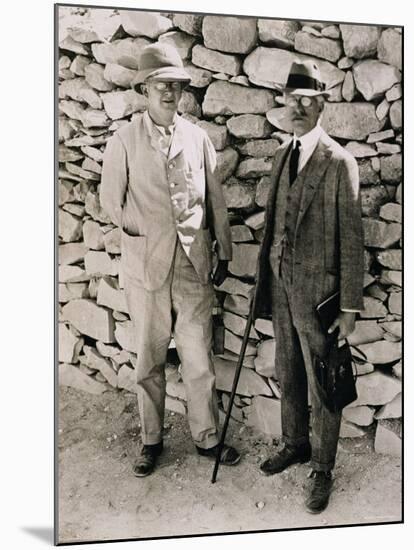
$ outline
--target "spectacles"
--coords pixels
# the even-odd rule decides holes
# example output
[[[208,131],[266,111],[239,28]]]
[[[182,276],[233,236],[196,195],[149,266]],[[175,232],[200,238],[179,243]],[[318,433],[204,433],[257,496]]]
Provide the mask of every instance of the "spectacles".
[[[182,87],[182,83],[179,81],[171,81],[173,82],[161,81],[149,80],[148,83],[150,83],[156,90],[161,91],[165,91],[168,89],[170,89],[174,91],[181,91]]]
[[[285,104],[290,107],[294,107],[299,103],[304,107],[310,107],[312,104],[312,100],[310,97],[306,96],[290,96],[286,98]]]

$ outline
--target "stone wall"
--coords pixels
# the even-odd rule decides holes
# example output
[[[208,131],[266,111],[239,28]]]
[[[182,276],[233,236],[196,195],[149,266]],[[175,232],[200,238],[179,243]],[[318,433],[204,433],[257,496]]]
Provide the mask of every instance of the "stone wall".
[[[192,78],[191,86],[183,93],[179,112],[207,131],[218,153],[217,175],[222,184],[231,222],[234,258],[230,264],[231,275],[217,292],[223,304],[227,347],[224,355],[215,359],[217,386],[223,411],[227,405],[248,311],[262,231],[272,157],[279,145],[290,136],[278,87],[284,83],[293,58],[316,60],[332,94],[324,112],[323,127],[359,161],[365,236],[365,309],[360,315],[352,339],[369,359],[357,358],[359,399],[345,410],[340,437],[359,437],[376,429],[375,447],[378,452],[400,454],[402,300],[401,189],[402,171],[401,148],[402,140],[401,29],[381,27],[266,19],[59,7],[59,231],[59,381],[97,394],[112,387],[133,390],[134,346],[131,321],[126,307],[120,263],[119,233],[101,208],[98,199],[103,150],[112,133],[145,108],[145,98],[129,87],[137,69],[137,57],[144,46],[158,40],[176,45]],[[273,437],[280,436],[280,393],[274,370],[275,344],[271,322],[259,318],[251,332],[234,407],[234,419]],[[167,408],[184,414],[186,394],[172,352],[167,370]]]

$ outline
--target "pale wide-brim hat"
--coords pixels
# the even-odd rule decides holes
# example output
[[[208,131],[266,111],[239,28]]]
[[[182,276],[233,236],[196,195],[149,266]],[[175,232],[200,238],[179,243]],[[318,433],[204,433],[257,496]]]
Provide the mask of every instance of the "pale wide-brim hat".
[[[137,86],[143,83],[149,78],[156,80],[169,81],[177,81],[184,82],[188,84],[191,80],[191,76],[184,68],[182,60],[179,54],[175,48],[168,44],[156,43],[147,46],[143,49],[138,62],[139,71],[131,83],[133,90]]]
[[[311,60],[305,61],[294,61],[291,66],[286,84],[283,91],[288,93],[309,96],[316,96],[318,95],[329,96],[330,92],[326,90],[326,86],[321,77],[320,71],[315,62]]]

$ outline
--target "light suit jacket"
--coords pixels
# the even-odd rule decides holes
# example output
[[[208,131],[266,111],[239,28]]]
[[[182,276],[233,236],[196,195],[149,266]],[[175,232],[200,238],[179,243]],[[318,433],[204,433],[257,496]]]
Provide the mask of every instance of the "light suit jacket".
[[[100,192],[101,205],[114,223],[121,228],[121,267],[126,275],[148,290],[159,289],[167,278],[173,259],[177,235],[202,284],[209,283],[212,266],[212,238],[217,240],[217,252],[219,259],[231,259],[231,236],[226,207],[221,187],[215,178],[216,155],[210,140],[204,130],[178,116],[168,156],[164,155],[160,149],[146,115],[141,114],[114,134],[108,142],[105,152]]]
[[[308,329],[315,326],[316,318],[315,309],[317,305],[336,290],[340,291],[340,309],[363,310],[363,289],[364,255],[358,167],[354,158],[341,146],[323,131],[318,143],[305,168],[307,169],[293,243],[293,271],[291,301],[293,321],[296,326]],[[271,174],[271,186],[266,211],[264,235],[259,256],[257,282],[254,303],[254,317],[267,317],[271,315],[271,270],[269,262],[270,247],[275,247],[272,254],[273,270],[277,274],[282,255],[286,208],[286,194],[279,189],[281,171],[290,151],[290,142],[282,145],[276,151]]]

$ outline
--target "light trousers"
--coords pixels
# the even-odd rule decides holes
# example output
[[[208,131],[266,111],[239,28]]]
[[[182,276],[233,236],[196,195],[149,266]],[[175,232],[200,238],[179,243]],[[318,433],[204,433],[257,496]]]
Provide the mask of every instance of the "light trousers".
[[[214,300],[214,292],[212,284],[202,285],[191,263],[177,238],[173,262],[167,279],[160,289],[153,291],[148,291],[141,287],[131,278],[125,277],[125,291],[130,314],[134,325],[136,340],[137,359],[135,368],[136,372],[138,406],[141,423],[142,444],[155,444],[162,441],[166,391],[165,366],[168,347],[173,336],[181,363],[181,373],[186,393],[189,426],[195,445],[207,449],[217,444],[219,420],[214,368],[212,361],[212,312]]]

